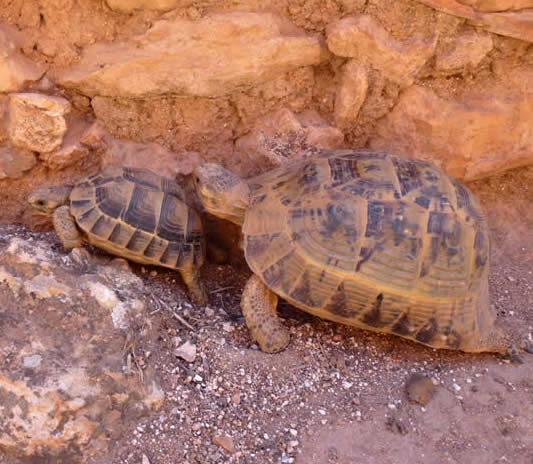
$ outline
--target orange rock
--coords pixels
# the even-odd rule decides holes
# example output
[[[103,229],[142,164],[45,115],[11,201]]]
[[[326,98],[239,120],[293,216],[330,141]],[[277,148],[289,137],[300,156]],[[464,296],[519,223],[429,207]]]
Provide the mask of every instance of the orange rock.
[[[113,10],[124,12],[132,12],[141,9],[164,11],[168,11],[176,8],[180,8],[188,6],[194,2],[194,0],[106,0],[107,5]]]
[[[329,25],[327,29],[327,41],[330,51],[339,56],[356,58],[359,63],[365,63],[382,72],[391,80],[402,85],[410,85],[414,80],[415,75],[433,54],[437,41],[437,36],[427,37],[414,37],[406,41],[399,41],[392,37],[373,17],[366,15],[347,17]]]
[[[492,32],[530,42],[533,42],[533,14],[531,1],[525,0],[505,0],[501,1],[495,0],[476,0],[468,1],[464,0],[461,2],[454,0],[419,0],[419,1],[440,11],[453,15],[468,19],[477,25],[479,25]],[[521,11],[514,11],[522,8],[528,8]],[[484,11],[496,11],[494,12],[486,12]]]
[[[267,81],[296,68],[320,63],[328,55],[318,37],[306,35],[285,20],[270,13],[236,12],[212,15],[197,21],[181,19],[159,21],[145,34],[122,43],[99,43],[87,48],[79,64],[57,76],[60,83],[66,87],[75,88],[87,95],[118,96],[140,98],[167,94],[214,97],[223,95]]]
[[[232,437],[225,435],[215,435],[212,440],[214,444],[221,447],[227,451],[227,452],[232,453],[235,451],[234,445]]]
[[[15,93],[10,95],[8,134],[12,143],[19,148],[43,153],[55,150],[61,145],[67,127],[65,116],[71,109],[70,103],[65,98],[34,93]]]
[[[232,169],[245,176],[253,175],[272,167],[278,166],[288,161],[313,154],[319,149],[330,149],[342,147],[343,141],[343,133],[338,129],[331,126],[314,111],[307,111],[297,115],[285,108],[268,114],[259,120],[251,132],[236,141]]]
[[[370,141],[370,147],[391,150],[404,155],[431,160],[450,174],[460,179],[471,180],[488,176],[496,172],[533,163],[533,134],[531,130],[531,120],[533,120],[533,93],[531,89],[513,93],[503,90],[498,98],[498,91],[494,89],[483,95],[465,97],[460,100],[450,100],[441,98],[430,90],[420,86],[414,86],[404,92],[393,110],[377,124],[375,134]],[[527,75],[522,78],[527,82]]]
[[[492,37],[488,34],[473,32],[469,32],[452,38],[444,42],[443,48],[436,53],[435,67],[437,71],[448,72],[455,72],[468,67],[476,67],[487,54],[492,50],[493,46]]]
[[[340,82],[335,101],[335,112],[334,114],[336,126],[342,129],[350,128],[355,123],[360,109],[365,100],[368,88],[368,80],[365,68],[352,59],[347,62],[342,69]]]
[[[20,90],[29,83],[40,79],[45,70],[43,66],[32,61],[22,55],[19,51],[19,45],[15,39],[15,35],[9,31],[4,26],[0,30],[0,92],[14,92]]]

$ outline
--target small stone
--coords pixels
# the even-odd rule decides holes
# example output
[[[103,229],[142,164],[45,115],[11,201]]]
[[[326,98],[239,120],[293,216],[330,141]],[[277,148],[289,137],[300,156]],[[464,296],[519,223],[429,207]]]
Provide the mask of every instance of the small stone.
[[[458,392],[462,389],[461,388],[457,383],[453,383],[452,386],[453,389],[457,392]]]
[[[198,423],[194,423],[191,428],[194,431],[199,431],[201,429],[202,425],[203,424]]]
[[[236,393],[231,396],[231,401],[235,404],[237,405],[240,404],[241,400],[241,393]]]
[[[322,409],[318,409],[319,414],[324,415],[326,415],[326,410]]]
[[[144,453],[142,456],[142,464],[150,464],[150,462],[148,458]]]
[[[195,361],[197,351],[196,349],[196,345],[192,344],[190,341],[186,341],[186,342],[174,350],[174,355],[178,356],[186,361],[191,363]]]
[[[233,453],[235,450],[233,441],[232,437],[225,435],[215,435],[212,440],[214,444],[221,447],[225,450],[230,453]]]
[[[65,98],[34,93],[15,93],[10,95],[9,120],[8,132],[13,145],[23,149],[40,152],[50,152],[60,147],[67,128],[65,116],[71,109],[70,103]]]
[[[431,379],[419,373],[414,373],[416,374],[411,375],[406,382],[406,391],[409,401],[417,403],[426,406],[432,398],[434,394],[435,388]]]
[[[201,383],[203,380],[203,379],[200,375],[196,374],[195,374],[192,380],[197,383]]]
[[[155,277],[159,274],[158,273],[156,270],[152,270],[150,273],[150,276]]]
[[[292,428],[291,429],[290,427],[289,432],[292,436],[296,437],[298,434],[297,430],[296,430]]]
[[[42,358],[40,355],[36,354],[36,355],[25,356],[23,359],[23,366],[26,368],[33,368],[37,367],[41,364]]]

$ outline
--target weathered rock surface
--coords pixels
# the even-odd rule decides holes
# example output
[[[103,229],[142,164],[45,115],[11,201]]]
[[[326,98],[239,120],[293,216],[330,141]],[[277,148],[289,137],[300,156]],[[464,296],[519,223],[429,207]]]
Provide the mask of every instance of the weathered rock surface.
[[[7,178],[18,178],[22,177],[24,173],[34,167],[37,163],[35,154],[33,152],[25,150],[16,150],[7,146],[0,146],[0,180]]]
[[[512,0],[502,1],[464,1],[460,2],[455,0],[418,0],[423,3],[436,9],[443,12],[470,20],[473,24],[481,26],[489,31],[499,34],[531,42],[533,42],[533,4],[526,0],[513,2]]]
[[[330,51],[339,56],[356,58],[358,62],[369,65],[382,72],[390,79],[398,84],[409,85],[413,83],[416,74],[433,54],[437,41],[436,35],[431,37],[414,37],[405,41],[399,41],[389,34],[373,17],[366,15],[360,15],[344,18],[329,25],[327,29],[327,43]]]
[[[15,93],[10,95],[9,118],[8,132],[12,143],[19,148],[43,153],[52,151],[60,147],[67,128],[65,116],[71,109],[69,101],[61,97],[52,96],[35,93]]]
[[[106,0],[107,5],[114,10],[124,12],[132,12],[139,9],[146,9],[162,11],[166,11],[181,7],[187,6],[193,3],[195,0]]]
[[[89,148],[81,143],[81,139],[90,127],[90,123],[79,117],[70,121],[61,145],[59,149],[51,152],[41,153],[39,158],[48,169],[57,170],[65,169],[70,166],[76,165],[82,162],[89,156],[90,152]]]
[[[335,101],[334,117],[336,126],[342,129],[348,129],[355,123],[360,109],[366,97],[368,86],[368,80],[367,73],[364,67],[358,64],[356,60],[350,60],[342,67],[339,85]]]
[[[0,452],[36,462],[73,463],[85,462],[90,456],[106,451],[110,441],[120,436],[125,426],[161,405],[162,393],[150,371],[145,373],[141,382],[137,369],[131,370],[126,361],[124,347],[128,331],[137,331],[142,322],[145,305],[142,294],[143,282],[128,270],[109,264],[109,258],[92,258],[87,264],[78,264],[73,256],[63,251],[54,251],[48,242],[11,235],[9,228],[3,227],[0,259],[0,325],[2,333],[0,347]]]
[[[0,92],[15,92],[20,90],[26,85],[31,82],[36,81],[43,75],[45,70],[43,66],[32,61],[27,58],[20,53],[18,44],[13,34],[4,27],[0,27]]]
[[[479,11],[490,12],[504,11],[511,10],[518,10],[530,8],[533,8],[533,0],[460,0],[460,3],[470,6]]]
[[[471,95],[455,100],[441,98],[429,89],[419,86],[414,86],[404,92],[395,108],[377,124],[375,135],[370,140],[370,147],[392,150],[409,156],[432,160],[449,173],[460,179],[471,180],[484,177],[499,171],[533,163],[533,132],[531,126],[533,115],[533,93],[530,88],[522,93],[505,92],[500,98],[497,90],[492,90],[483,95]],[[526,83],[531,73],[523,75]]]
[[[122,165],[139,168],[147,168],[161,175],[172,178],[179,174],[190,174],[200,160],[196,153],[182,153],[181,156],[156,143],[139,143],[126,140],[119,140],[108,133],[100,122],[96,121],[80,138],[81,145],[92,150],[94,155],[99,156],[101,168],[112,164],[118,166]]]
[[[278,166],[291,160],[311,155],[321,149],[330,149],[342,147],[343,141],[343,133],[338,129],[330,126],[315,111],[309,111],[296,115],[288,109],[282,109],[266,115],[261,119],[250,133],[238,139],[235,145],[235,154],[236,164],[231,168],[245,176],[250,176],[272,167]]]
[[[482,60],[493,48],[493,41],[491,35],[475,32],[469,32],[457,36],[450,40],[446,40],[443,44],[439,44],[439,49],[436,54],[435,67],[437,71],[448,73],[472,69],[476,67]]]
[[[302,66],[318,64],[325,58],[326,53],[318,38],[306,35],[281,18],[269,13],[232,12],[209,16],[198,21],[180,19],[158,22],[145,34],[127,42],[110,44],[99,43],[86,49],[79,65],[60,74],[57,79],[64,86],[75,88],[87,95],[119,96],[136,98],[169,94],[213,97],[227,94],[273,78],[280,74]]]

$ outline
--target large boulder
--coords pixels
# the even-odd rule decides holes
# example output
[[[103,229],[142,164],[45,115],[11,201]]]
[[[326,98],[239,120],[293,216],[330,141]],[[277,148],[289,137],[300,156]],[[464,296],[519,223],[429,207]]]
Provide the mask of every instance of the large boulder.
[[[392,111],[377,124],[375,133],[370,140],[370,147],[392,150],[410,156],[431,160],[456,177],[467,181],[488,176],[500,171],[533,163],[533,133],[530,128],[533,117],[533,92],[529,91],[500,92],[494,90],[481,95],[471,95],[456,99],[441,98],[430,89],[420,86],[413,86],[402,94],[398,103]],[[529,73],[523,76],[524,82],[533,75]]]
[[[142,98],[170,94],[184,96],[216,97],[238,90],[248,88],[299,67],[318,64],[327,56],[325,48],[317,37],[306,35],[285,20],[270,13],[231,12],[209,16],[197,21],[181,19],[159,21],[144,34],[125,42],[98,43],[86,49],[79,64],[59,74],[58,81],[64,86],[77,89],[87,95]]]
[[[106,451],[109,444],[140,417],[148,414],[162,404],[162,393],[154,376],[146,370],[129,366],[128,359],[132,351],[126,348],[127,335],[135,333],[143,323],[147,306],[143,296],[143,282],[124,265],[113,264],[108,257],[88,258],[82,253],[75,252],[68,255],[62,250],[17,229],[3,227],[0,249],[0,354],[0,461],[3,452],[32,462],[81,463],[91,456]],[[149,338],[145,330],[142,335]]]

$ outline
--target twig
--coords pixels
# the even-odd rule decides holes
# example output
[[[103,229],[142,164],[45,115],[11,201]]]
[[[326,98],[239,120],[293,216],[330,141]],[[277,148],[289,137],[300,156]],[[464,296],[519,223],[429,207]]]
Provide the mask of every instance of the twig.
[[[195,329],[180,316],[173,311],[171,311],[173,316],[181,323],[192,331],[195,331]]]

